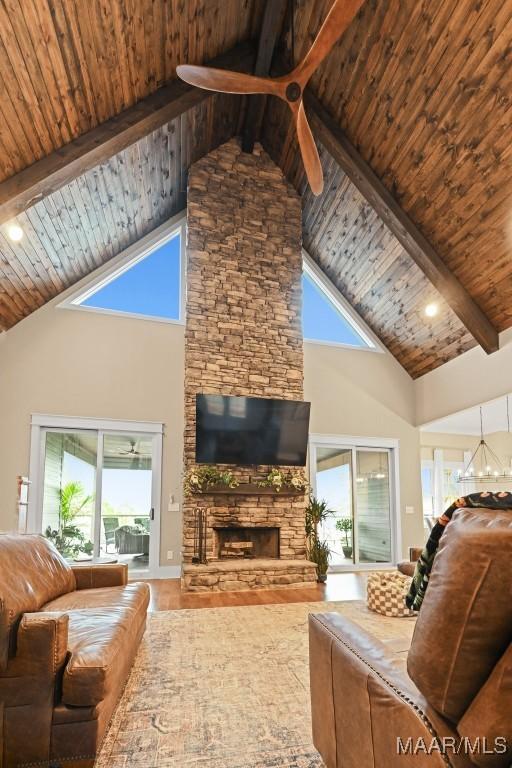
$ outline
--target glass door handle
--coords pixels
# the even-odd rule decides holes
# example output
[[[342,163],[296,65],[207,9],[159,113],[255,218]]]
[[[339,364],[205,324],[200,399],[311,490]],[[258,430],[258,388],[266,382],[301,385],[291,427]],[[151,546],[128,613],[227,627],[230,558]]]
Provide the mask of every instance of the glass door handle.
[[[151,522],[152,521],[154,521],[155,517],[155,512],[154,508],[151,508],[150,515]]]

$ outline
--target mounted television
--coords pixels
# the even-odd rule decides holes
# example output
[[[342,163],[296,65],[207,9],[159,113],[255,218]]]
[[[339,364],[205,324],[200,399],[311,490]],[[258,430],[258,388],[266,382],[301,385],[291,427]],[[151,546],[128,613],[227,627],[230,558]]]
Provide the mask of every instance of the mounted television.
[[[258,398],[200,394],[196,396],[196,463],[217,463],[239,465],[272,465],[305,466],[309,426],[310,402]]]

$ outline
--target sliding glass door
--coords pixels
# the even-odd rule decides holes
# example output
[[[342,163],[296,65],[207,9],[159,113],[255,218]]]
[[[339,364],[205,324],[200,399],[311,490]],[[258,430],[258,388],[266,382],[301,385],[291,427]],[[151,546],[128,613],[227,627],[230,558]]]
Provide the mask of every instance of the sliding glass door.
[[[394,532],[395,528],[394,493],[394,453],[392,448],[365,447],[354,445],[337,445],[319,438],[312,441],[310,453],[312,488],[317,499],[326,501],[329,508],[333,513],[323,525],[322,534],[331,548],[331,568],[336,569],[392,564],[394,558]]]
[[[152,464],[152,437],[147,435],[127,435],[105,434],[103,442],[103,463],[101,490],[101,520],[97,550],[101,556],[108,556],[116,552],[120,561],[126,561],[130,568],[139,570],[148,568],[151,520]]]
[[[331,549],[331,566],[350,565],[354,563],[354,553],[352,543],[353,515],[353,490],[352,449],[329,447],[318,447],[316,451],[316,462],[315,495],[319,500],[324,500],[334,514],[326,520],[322,530],[322,535],[328,542]]]
[[[99,430],[60,429],[42,428],[40,432],[40,454],[38,479],[39,529],[54,542],[57,547],[68,559],[80,561],[94,558],[102,561],[127,563],[130,572],[149,575],[151,552],[158,556],[158,546],[152,546],[155,489],[160,486],[159,465],[157,460],[159,435],[134,432],[118,432]]]

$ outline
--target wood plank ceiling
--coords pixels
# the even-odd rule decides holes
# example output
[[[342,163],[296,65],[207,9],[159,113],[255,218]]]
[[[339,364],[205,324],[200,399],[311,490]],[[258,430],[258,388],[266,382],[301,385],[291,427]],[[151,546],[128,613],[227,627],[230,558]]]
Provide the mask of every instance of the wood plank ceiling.
[[[218,94],[114,156],[107,162],[83,174],[12,220],[22,227],[25,236],[18,242],[12,242],[5,234],[5,228],[0,228],[0,328],[7,329],[58,294],[183,209],[186,204],[186,173],[191,164],[240,131],[243,118],[240,102],[231,96]]]
[[[354,22],[310,82],[312,90],[433,246],[499,331],[512,326],[512,2],[500,0],[473,1],[467,0],[367,0]],[[352,301],[413,377],[423,374],[474,345],[474,341],[435,293],[396,242],[378,223],[355,189],[324,153],[323,162],[328,183],[322,199],[304,195],[305,241],[315,259],[327,269],[342,292]],[[297,160],[295,138],[286,109],[275,100],[269,104],[265,122],[264,144],[299,190],[304,188],[303,175]],[[295,58],[298,62],[312,41],[330,5],[330,0],[298,0],[295,22]],[[424,305],[434,298],[441,306],[440,316],[428,322],[423,313]]]
[[[0,0],[0,183],[138,102],[174,77],[179,62],[208,60],[245,40],[257,37],[265,0],[68,0]],[[18,244],[6,238],[7,226],[0,227],[0,330],[6,329],[173,215],[186,205],[186,171],[191,163],[241,130],[243,110],[239,99],[219,95],[194,108],[30,208],[16,219],[26,235]]]
[[[261,23],[264,0],[1,0],[0,5],[0,182],[139,101],[174,77],[177,64],[185,62],[196,63],[211,59],[242,41],[256,37]]]
[[[361,12],[313,78],[311,88],[499,331],[512,325],[512,127],[511,114],[512,0],[366,0]],[[202,63],[259,34],[265,0],[35,0],[0,0],[0,182],[137,102],[174,77],[178,62]],[[184,205],[184,179],[189,162],[240,130],[244,102],[235,97],[215,96],[83,176],[18,216],[27,236],[17,245],[0,235],[0,327],[6,328],[160,223]],[[304,237],[307,248],[414,378],[474,346],[474,340],[324,149],[321,155],[327,182],[323,196],[316,199],[307,191],[286,107],[269,98],[261,141],[304,196]],[[296,0],[294,59],[299,60],[314,37],[333,0]],[[423,308],[430,300],[439,303],[440,315],[427,321]],[[289,24],[281,41],[290,50]]]

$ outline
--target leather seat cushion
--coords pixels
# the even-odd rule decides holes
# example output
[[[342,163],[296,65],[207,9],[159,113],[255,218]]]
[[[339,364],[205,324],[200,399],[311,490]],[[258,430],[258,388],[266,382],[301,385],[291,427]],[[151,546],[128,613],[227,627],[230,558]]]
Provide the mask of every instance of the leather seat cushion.
[[[43,611],[65,611],[69,617],[68,649],[70,656],[63,675],[62,692],[62,703],[69,706],[85,707],[96,705],[108,696],[111,691],[120,686],[120,677],[124,677],[124,660],[127,655],[132,655],[140,639],[140,633],[145,621],[149,598],[149,588],[147,584],[135,583],[120,587],[93,589],[62,596],[44,606]]]
[[[45,604],[40,610],[47,611],[63,611],[80,610],[90,608],[128,608],[138,610],[142,608],[147,609],[149,597],[149,588],[147,584],[141,583],[132,583],[122,586],[94,588],[74,591],[63,595]]]

